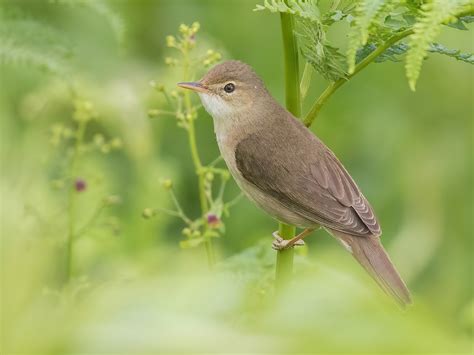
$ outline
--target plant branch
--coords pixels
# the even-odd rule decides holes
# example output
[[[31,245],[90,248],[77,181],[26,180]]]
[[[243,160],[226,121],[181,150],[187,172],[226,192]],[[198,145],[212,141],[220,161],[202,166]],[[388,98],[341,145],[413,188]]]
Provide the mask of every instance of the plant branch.
[[[378,47],[365,58],[357,64],[353,73],[349,74],[346,78],[342,78],[329,84],[328,86],[318,98],[313,105],[308,113],[305,117],[303,122],[307,127],[311,126],[318,115],[322,107],[334,93],[334,92],[351,79],[358,73],[376,59],[381,54],[390,47],[402,39],[412,34],[413,34],[413,29],[408,29],[393,36],[384,43]]]
[[[338,89],[368,65],[374,61],[380,54],[402,39],[414,33],[413,27],[399,33],[393,36],[377,48],[359,63],[356,66],[354,72],[348,75],[347,78],[342,78],[329,84],[328,86],[313,104],[310,110],[305,117],[303,121],[307,127],[311,126],[318,115],[322,107],[334,93]],[[474,5],[470,5],[467,9],[458,13],[453,17],[459,18],[465,16],[474,15]],[[451,19],[448,19],[442,22],[445,24],[449,23]]]
[[[79,120],[76,134],[76,138],[74,146],[68,174],[71,178],[69,190],[69,196],[67,209],[68,221],[68,232],[66,242],[66,247],[65,254],[66,252],[65,271],[64,282],[67,283],[71,279],[73,260],[73,245],[75,237],[76,219],[76,200],[77,192],[74,185],[74,180],[76,173],[76,167],[78,158],[80,154],[80,150],[82,145],[87,124],[87,120]]]
[[[286,106],[289,111],[298,118],[301,114],[301,103],[299,75],[298,49],[294,31],[294,17],[289,14],[281,13],[280,16],[284,51],[285,69],[285,84]],[[275,286],[277,291],[281,289],[288,281],[291,277],[293,270],[293,263],[294,251],[292,247],[287,249],[278,251],[277,255],[275,279]],[[296,227],[279,222],[279,235],[285,239],[290,239],[295,235]]]
[[[193,106],[188,91],[184,91],[185,118],[188,123],[187,128],[188,136],[192,159],[195,167],[196,174],[198,178],[199,197],[202,217],[204,222],[202,235],[205,235],[208,227],[207,223],[206,214],[209,209],[208,200],[206,195],[205,176],[203,173],[203,166],[198,151],[195,132],[194,121],[196,117],[196,111]],[[211,238],[205,238],[205,246],[209,265],[212,269],[215,263],[215,254]],[[183,68],[184,70],[184,80],[187,81],[191,80],[190,73],[190,60],[187,50],[183,50],[184,62]]]

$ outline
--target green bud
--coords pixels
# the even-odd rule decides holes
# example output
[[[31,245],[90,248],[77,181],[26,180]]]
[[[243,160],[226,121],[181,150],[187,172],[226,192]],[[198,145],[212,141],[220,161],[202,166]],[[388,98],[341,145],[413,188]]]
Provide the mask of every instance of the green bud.
[[[186,227],[186,229],[185,227],[182,231],[182,234],[187,237],[190,237],[192,233],[192,230],[191,229]]]
[[[164,179],[166,180],[162,180],[161,183],[162,187],[168,190],[170,190],[173,186],[172,180],[170,179]]]
[[[146,219],[149,219],[155,216],[155,211],[153,209],[149,208],[145,208],[142,213],[142,217]]]
[[[195,22],[191,25],[191,29],[193,33],[197,33],[199,31],[200,27],[200,23],[199,22]]]
[[[187,35],[189,30],[189,27],[187,25],[183,24],[182,23],[179,27],[179,32],[183,34],[183,35]]]
[[[154,118],[158,116],[160,112],[158,109],[149,109],[148,112],[148,117],[150,118]]]
[[[207,172],[205,178],[207,179],[205,180],[212,181],[214,178],[214,174],[211,172]]]
[[[170,35],[166,37],[166,43],[167,47],[175,47],[176,45],[176,40],[174,36],[172,36]]]

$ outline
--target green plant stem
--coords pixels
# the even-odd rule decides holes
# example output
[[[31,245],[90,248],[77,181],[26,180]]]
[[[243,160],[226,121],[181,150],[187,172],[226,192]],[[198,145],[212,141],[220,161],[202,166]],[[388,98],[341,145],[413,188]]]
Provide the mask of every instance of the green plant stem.
[[[285,84],[286,106],[289,111],[298,118],[301,114],[301,103],[299,79],[299,72],[298,51],[297,44],[294,33],[294,19],[292,15],[280,13],[280,16],[283,42],[285,66]],[[294,251],[292,247],[285,250],[278,251],[277,255],[275,279],[275,285],[277,292],[288,282],[291,277],[293,270],[293,263]],[[279,223],[279,235],[285,239],[290,239],[295,235],[296,227],[282,223]]]
[[[330,83],[328,87],[323,92],[315,102],[304,119],[304,124],[308,127],[313,124],[321,109],[327,101],[334,93],[338,89],[352,78],[363,69],[377,58],[381,54],[386,50],[397,42],[414,33],[411,28],[393,36],[384,43],[378,47],[359,63],[357,64],[353,73],[349,74],[346,78],[342,78],[334,82]]]
[[[299,74],[298,49],[296,39],[294,33],[294,16],[283,13],[280,15],[284,50],[285,72],[285,94],[286,98],[285,101],[287,109],[296,117],[300,117],[301,113],[301,104]]]
[[[203,235],[205,235],[208,228],[206,216],[209,208],[205,188],[205,176],[203,166],[199,154],[197,146],[194,122],[196,118],[196,113],[193,107],[188,91],[184,91],[184,102],[188,125],[187,128],[189,144],[192,158],[198,180],[199,195],[201,214],[204,220],[203,229]],[[205,247],[210,268],[213,268],[215,261],[215,254],[211,238],[206,236],[205,241]],[[184,81],[190,81],[190,66],[189,57],[187,51],[183,51],[184,59]]]
[[[68,233],[66,241],[66,248],[65,252],[66,254],[64,283],[68,283],[72,275],[73,255],[73,245],[75,237],[76,219],[76,200],[77,192],[74,185],[74,180],[76,177],[76,167],[84,137],[84,135],[87,124],[87,120],[81,120],[78,124],[77,134],[69,169],[69,176],[71,180],[70,184],[67,209],[68,221]]]

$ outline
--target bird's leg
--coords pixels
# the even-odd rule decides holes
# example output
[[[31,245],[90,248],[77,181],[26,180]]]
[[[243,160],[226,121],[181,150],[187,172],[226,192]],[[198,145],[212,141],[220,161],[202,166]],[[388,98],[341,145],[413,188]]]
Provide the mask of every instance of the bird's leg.
[[[303,238],[304,238],[310,234],[316,229],[314,228],[307,228],[300,233],[294,237],[290,239],[283,239],[278,233],[278,231],[276,231],[272,234],[275,239],[272,244],[272,248],[276,250],[281,250],[289,248],[295,246],[299,246],[304,245],[304,243]]]

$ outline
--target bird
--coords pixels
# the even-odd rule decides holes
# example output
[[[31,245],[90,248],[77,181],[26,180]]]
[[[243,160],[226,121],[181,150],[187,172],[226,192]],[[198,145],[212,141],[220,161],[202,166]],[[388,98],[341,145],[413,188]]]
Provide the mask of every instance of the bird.
[[[198,94],[203,106],[213,119],[215,133],[220,152],[232,176],[244,194],[260,208],[278,221],[296,226],[304,230],[295,237],[286,241],[274,232],[273,248],[280,250],[303,244],[303,239],[321,226],[342,245],[361,265],[383,290],[403,306],[411,303],[410,292],[380,242],[382,231],[373,209],[351,176],[331,150],[299,120],[276,101],[251,66],[241,61],[231,60],[216,65],[208,71],[201,80],[194,82],[179,82],[178,87],[192,90]]]

